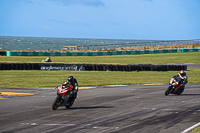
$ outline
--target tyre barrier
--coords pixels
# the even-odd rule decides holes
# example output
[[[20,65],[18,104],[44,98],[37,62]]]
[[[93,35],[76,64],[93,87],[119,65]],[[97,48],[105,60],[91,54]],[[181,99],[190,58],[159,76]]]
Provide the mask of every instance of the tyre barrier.
[[[6,56],[6,51],[0,51],[0,56]]]
[[[174,71],[183,70],[187,70],[187,65],[161,65],[143,64],[134,65],[132,64],[126,65],[102,64],[69,64],[51,63],[0,63],[0,70],[67,70],[92,71]]]
[[[40,64],[38,63],[0,63],[0,70],[40,70]]]

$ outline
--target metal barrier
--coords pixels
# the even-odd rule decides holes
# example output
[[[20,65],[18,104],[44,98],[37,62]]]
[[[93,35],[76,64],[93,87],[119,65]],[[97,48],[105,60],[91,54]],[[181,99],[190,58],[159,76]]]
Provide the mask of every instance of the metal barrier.
[[[200,53],[200,48],[182,48],[180,49],[165,49],[147,50],[136,50],[118,51],[104,51],[86,52],[23,52],[11,51],[7,51],[6,54],[8,56],[96,56],[113,55],[125,55],[142,54],[148,54],[165,53],[182,52],[195,52],[199,51]]]
[[[64,46],[63,48],[66,50],[75,51],[76,50],[82,51],[91,50],[107,50],[119,48],[136,47],[143,46],[147,47],[148,46],[162,46],[171,45],[188,44],[193,44],[200,43],[200,39],[195,39],[193,40],[179,40],[163,41],[155,41],[145,42],[129,43],[113,44],[96,45],[89,45],[73,46]]]

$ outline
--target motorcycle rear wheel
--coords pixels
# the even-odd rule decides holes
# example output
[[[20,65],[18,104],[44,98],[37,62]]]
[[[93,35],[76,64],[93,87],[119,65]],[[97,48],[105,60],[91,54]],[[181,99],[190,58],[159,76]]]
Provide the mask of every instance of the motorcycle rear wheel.
[[[60,100],[60,96],[57,95],[57,96],[54,101],[52,105],[52,109],[55,110],[57,109],[59,105],[58,105]]]
[[[182,88],[180,88],[177,93],[177,95],[181,95],[183,93],[184,89]]]
[[[64,106],[68,109],[70,109],[73,104],[75,100],[76,99],[69,99],[67,103],[68,104]]]

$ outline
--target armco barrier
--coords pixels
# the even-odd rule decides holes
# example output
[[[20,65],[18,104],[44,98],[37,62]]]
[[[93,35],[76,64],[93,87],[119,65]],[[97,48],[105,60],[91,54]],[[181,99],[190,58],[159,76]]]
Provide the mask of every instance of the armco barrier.
[[[187,70],[187,65],[157,65],[147,64],[129,65],[123,65],[105,64],[69,64],[51,63],[0,63],[0,70],[66,70],[91,71],[174,71],[183,70]]]
[[[109,51],[87,52],[22,52],[10,51],[6,51],[6,55],[9,56],[95,56],[112,55],[122,55],[139,54],[148,54],[165,53],[182,52],[195,52],[199,51],[200,53],[200,48],[183,48],[181,49],[167,49],[151,50],[136,50],[120,51]]]

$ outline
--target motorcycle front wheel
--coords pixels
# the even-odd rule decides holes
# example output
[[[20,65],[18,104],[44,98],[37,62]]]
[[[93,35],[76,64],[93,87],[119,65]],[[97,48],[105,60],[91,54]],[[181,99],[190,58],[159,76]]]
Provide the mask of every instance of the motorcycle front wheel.
[[[57,109],[59,105],[60,97],[58,94],[54,101],[52,105],[52,109],[55,110]]]
[[[168,96],[172,88],[172,86],[169,86],[167,90],[165,92],[165,96]]]

